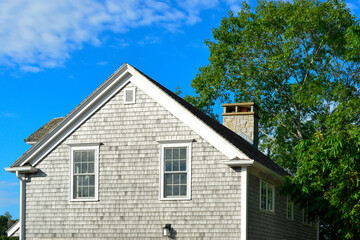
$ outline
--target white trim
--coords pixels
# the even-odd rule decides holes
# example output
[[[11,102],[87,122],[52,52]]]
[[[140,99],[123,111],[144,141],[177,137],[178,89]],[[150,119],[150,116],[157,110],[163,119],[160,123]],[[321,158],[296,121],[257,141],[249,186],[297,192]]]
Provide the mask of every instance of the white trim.
[[[30,145],[34,145],[38,142],[34,141],[27,141],[29,142],[24,142]]]
[[[175,100],[170,97],[166,93],[144,76],[137,70],[128,64],[124,64],[113,74],[97,92],[92,95],[88,99],[66,118],[49,134],[29,151],[21,160],[20,167],[29,162],[34,166],[46,156],[51,151],[85,121],[101,107],[111,98],[127,85],[130,80],[134,84],[152,98],[176,117],[187,125],[213,146],[225,155],[229,159],[233,159],[237,157],[240,159],[249,159],[246,155],[227,140],[193,114],[187,109]]]
[[[108,82],[98,91],[92,96],[82,105],[73,112],[69,117],[64,119],[55,129],[36,145],[24,157],[21,162],[20,167],[29,162],[30,162],[32,166],[36,166],[36,164],[40,161],[61,142],[72,133],[73,129],[77,128],[101,107],[110,99],[115,95],[128,83],[131,76],[126,70],[128,65],[125,64],[121,67],[110,77]]]
[[[241,214],[240,212],[241,218],[241,240],[247,240],[248,224],[248,215],[247,217],[248,211],[248,171],[247,167],[241,167],[241,174],[240,172],[241,180]]]
[[[159,189],[159,200],[191,200],[191,171],[192,165],[191,167],[192,149],[192,142],[182,143],[174,142],[176,143],[169,143],[161,144],[160,148],[159,167],[159,174],[160,172],[159,180],[160,178],[159,184],[160,182]],[[183,197],[164,197],[164,149],[168,147],[186,147],[187,149],[186,174],[187,172],[187,195]]]
[[[128,69],[129,73],[135,77],[130,80],[134,84],[157,102],[171,113],[177,118],[188,126],[213,146],[225,155],[228,159],[232,159],[236,157],[243,159],[249,159],[245,154],[238,149],[226,139],[220,135],[210,127],[198,118],[187,109],[175,100],[169,96],[157,86],[147,79],[135,69],[132,66],[128,65]]]
[[[30,166],[23,166],[21,167],[17,167],[5,168],[5,171],[15,173],[15,172],[24,173],[35,173],[39,170],[37,168]]]
[[[231,167],[248,167],[252,165],[253,165],[254,161],[255,160],[247,159],[239,159],[237,160],[224,160],[223,163],[228,166]]]
[[[302,216],[303,215],[302,219],[303,219],[302,223],[303,221],[303,225],[310,227],[314,226],[313,225],[313,222],[309,221],[311,222],[305,222],[305,210],[303,207],[302,211],[303,209],[302,214],[303,212]]]
[[[289,196],[287,196],[287,200],[286,209],[287,210],[286,213],[286,219],[292,221],[294,220],[294,202],[293,202],[289,200]],[[289,207],[289,202],[293,203],[292,204],[291,214],[292,212],[291,217],[291,218],[288,217],[289,213],[288,215],[289,211],[288,213]]]
[[[10,237],[14,236],[16,236],[14,237],[19,236],[20,225],[20,221],[18,221],[10,227],[6,232],[7,232],[7,236]]]
[[[69,184],[70,182],[69,191],[69,201],[74,202],[99,201],[98,200],[99,179],[99,144],[95,144],[97,145],[85,146],[71,146],[70,149],[70,165],[69,169],[70,169],[69,175],[70,179]],[[94,164],[95,180],[95,196],[92,198],[74,198],[73,194],[74,192],[74,188],[73,190],[74,185],[73,170],[74,172],[73,165],[73,154],[75,150],[93,150],[95,151],[94,156],[95,166]]]
[[[275,189],[275,185],[270,183],[269,182],[264,180],[260,178],[259,180],[260,185],[259,196],[259,210],[262,212],[271,214],[275,214],[275,196],[276,194]],[[272,210],[263,209],[261,205],[262,197],[262,182],[266,183],[268,185],[272,186]],[[267,203],[266,201],[266,205],[267,207]],[[268,196],[267,197],[268,199]]]
[[[124,90],[124,104],[135,104],[136,102],[136,88],[134,87],[126,87]],[[127,91],[132,91],[132,101],[127,101],[126,97],[127,95]]]

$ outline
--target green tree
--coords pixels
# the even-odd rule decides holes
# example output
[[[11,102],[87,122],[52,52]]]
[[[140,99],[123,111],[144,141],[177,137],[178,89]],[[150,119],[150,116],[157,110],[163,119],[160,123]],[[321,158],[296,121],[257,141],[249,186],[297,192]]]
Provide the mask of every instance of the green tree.
[[[4,215],[0,215],[0,240],[3,235],[4,237],[7,236],[6,230],[7,231],[16,221],[17,220],[12,220],[12,216],[7,212],[5,212]]]
[[[353,125],[349,125],[340,129],[332,129],[325,132],[316,132],[310,139],[302,141],[296,148],[298,155],[298,168],[295,177],[288,178],[282,190],[291,195],[296,202],[300,202],[303,207],[307,207],[311,216],[314,218],[320,216],[324,226],[327,226],[327,232],[323,233],[327,239],[360,239],[360,132],[360,127]]]
[[[341,110],[349,108],[352,113],[359,116],[358,108],[352,108],[359,105],[360,67],[360,26],[343,1],[331,0],[322,1],[312,0],[296,0],[292,2],[260,0],[253,11],[245,2],[240,12],[235,16],[231,11],[228,17],[222,19],[221,26],[213,30],[213,40],[205,40],[210,51],[209,64],[201,68],[192,83],[197,96],[187,96],[186,99],[205,112],[213,114],[212,107],[217,101],[226,102],[241,102],[252,101],[260,106],[260,129],[273,138],[268,138],[264,134],[260,134],[261,144],[260,149],[271,148],[271,156],[277,163],[295,173],[298,165],[296,160],[294,147],[303,140],[309,138],[317,131],[326,131],[326,119]],[[353,121],[354,114],[349,121]]]

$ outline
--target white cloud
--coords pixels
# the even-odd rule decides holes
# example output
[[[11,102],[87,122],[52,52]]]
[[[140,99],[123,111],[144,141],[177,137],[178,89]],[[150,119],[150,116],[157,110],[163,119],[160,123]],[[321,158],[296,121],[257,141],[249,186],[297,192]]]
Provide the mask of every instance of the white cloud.
[[[9,118],[15,118],[19,117],[19,115],[15,113],[5,112],[0,112],[0,116],[1,116]],[[0,182],[0,187],[1,185],[1,180]]]
[[[1,0],[0,5],[0,47],[0,64],[18,68],[23,71],[37,72],[44,68],[50,68],[60,66],[71,56],[72,51],[82,48],[83,44],[87,43],[97,46],[102,44],[100,37],[101,33],[108,30],[118,33],[123,33],[131,29],[155,25],[176,32],[182,24],[193,24],[201,20],[199,16],[201,10],[214,7],[218,4],[218,0],[193,0],[179,1],[177,5],[169,1],[139,0],[53,0],[49,1],[39,0]],[[125,47],[128,43],[124,42],[121,46]]]
[[[177,1],[179,5],[179,6],[183,8],[184,10],[188,12],[188,16],[187,21],[188,24],[194,24],[200,21],[201,21],[200,14],[201,11],[207,9],[216,7],[218,4],[218,0],[179,0]]]
[[[142,41],[138,41],[138,44],[142,46],[148,44],[157,44],[161,43],[161,38],[157,36],[149,35],[147,36],[145,36],[145,37]]]

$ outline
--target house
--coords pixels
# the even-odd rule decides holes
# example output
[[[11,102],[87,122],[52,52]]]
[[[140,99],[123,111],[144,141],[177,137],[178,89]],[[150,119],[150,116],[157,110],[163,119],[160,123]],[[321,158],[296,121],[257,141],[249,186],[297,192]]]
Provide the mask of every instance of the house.
[[[254,103],[225,104],[223,116],[226,127],[203,113],[129,64],[124,64],[89,96],[64,118],[54,119],[24,140],[33,146],[5,171],[15,173],[21,182],[20,223],[15,228],[22,239],[243,239],[317,239],[316,227],[304,221],[303,212],[279,193],[286,172],[257,149],[257,107]]]

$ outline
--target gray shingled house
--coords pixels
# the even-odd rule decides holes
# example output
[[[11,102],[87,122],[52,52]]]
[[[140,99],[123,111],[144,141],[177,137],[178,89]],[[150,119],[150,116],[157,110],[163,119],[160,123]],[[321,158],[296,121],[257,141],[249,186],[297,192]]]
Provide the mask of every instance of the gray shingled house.
[[[86,99],[64,118],[54,119],[24,140],[33,146],[10,166],[6,171],[16,173],[21,182],[20,222],[7,231],[9,235],[19,234],[21,239],[209,239],[317,239],[316,225],[305,222],[304,212],[279,193],[286,172],[257,149],[257,132],[258,118],[256,105],[252,103],[224,104],[223,125],[209,117],[158,83],[128,64],[124,64]]]

